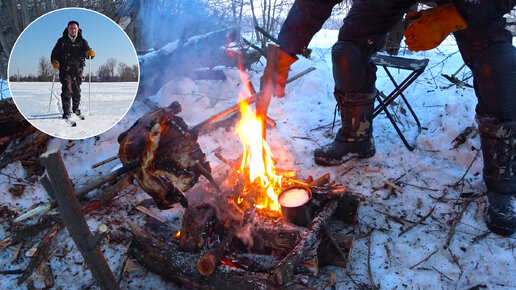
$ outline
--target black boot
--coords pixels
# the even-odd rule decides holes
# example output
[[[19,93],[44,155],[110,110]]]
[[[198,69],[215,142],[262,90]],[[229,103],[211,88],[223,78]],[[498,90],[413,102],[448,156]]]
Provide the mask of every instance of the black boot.
[[[316,163],[323,166],[334,166],[344,163],[346,160],[345,156],[349,154],[354,154],[359,158],[365,158],[372,157],[375,153],[374,141],[372,135],[372,122],[376,92],[372,94],[349,93],[345,95],[338,93],[334,93],[341,116],[342,127],[340,128],[334,141],[315,150],[314,157]]]
[[[516,232],[516,122],[498,122],[494,119],[481,117],[477,115],[476,119],[478,124],[484,162],[483,176],[487,189],[488,204],[485,216],[486,226],[494,233],[505,236],[509,236]]]

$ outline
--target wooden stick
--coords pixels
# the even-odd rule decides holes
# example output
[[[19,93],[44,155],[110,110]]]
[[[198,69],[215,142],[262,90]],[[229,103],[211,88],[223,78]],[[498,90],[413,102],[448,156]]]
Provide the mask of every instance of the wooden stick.
[[[372,233],[374,232],[371,232],[368,238],[368,249],[367,264],[367,268],[368,276],[372,289],[378,289],[378,288],[375,283],[372,274],[370,261],[371,251],[371,241]]]
[[[73,187],[65,168],[62,158],[57,150],[53,150],[42,154],[41,159],[47,171],[49,177],[52,182],[60,210],[62,220],[75,243],[76,244],[98,285],[102,289],[119,289],[115,279],[98,245],[91,248],[90,241],[93,237],[84,218],[80,205],[74,193]]]
[[[249,104],[255,103],[257,99],[261,97],[262,93],[259,92],[245,99],[234,106],[229,108],[214,115],[194,126],[190,131],[199,132],[203,128],[239,110],[239,107],[242,102],[246,102]],[[314,69],[309,68],[300,73],[293,76],[286,81],[287,84],[314,70]]]
[[[271,101],[272,96],[276,89],[277,67],[278,63],[279,45],[269,44],[267,54],[267,63],[264,69],[263,77],[265,85],[262,92],[261,97],[256,100],[256,116],[261,119],[262,125],[262,137],[264,141],[266,138],[266,124],[268,108]]]
[[[119,158],[119,157],[118,153],[117,155],[110,157],[104,160],[94,164],[91,167],[91,169],[93,169],[100,166],[115,160]]]
[[[17,283],[18,286],[22,284],[32,273],[37,266],[44,260],[45,256],[49,253],[52,240],[57,233],[63,226],[63,222],[59,222],[55,224],[49,229],[42,240],[39,244],[35,253],[32,257],[27,267],[24,271],[22,275],[18,278]]]
[[[428,213],[427,215],[426,215],[418,221],[409,226],[409,227],[401,232],[398,236],[400,236],[404,234],[409,231],[417,225],[420,224],[428,218],[433,212],[435,208],[435,205]]]
[[[432,256],[439,251],[437,250],[439,249],[436,250],[430,254],[425,258],[419,262],[408,268],[412,270],[413,269],[419,265],[426,261]]]

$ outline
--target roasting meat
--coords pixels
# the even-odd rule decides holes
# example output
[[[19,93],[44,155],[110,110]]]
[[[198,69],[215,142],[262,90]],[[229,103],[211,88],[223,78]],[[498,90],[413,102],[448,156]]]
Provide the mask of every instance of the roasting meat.
[[[178,102],[174,102],[168,107],[154,110],[144,115],[133,124],[131,128],[121,134],[117,139],[120,144],[119,157],[124,165],[134,161],[141,164],[133,174],[138,181],[141,188],[152,197],[160,209],[170,208],[174,203],[178,202],[186,208],[188,204],[184,192],[189,189],[197,182],[200,175],[210,174],[210,167],[197,141],[197,134],[189,131],[184,120],[176,115],[182,110]]]

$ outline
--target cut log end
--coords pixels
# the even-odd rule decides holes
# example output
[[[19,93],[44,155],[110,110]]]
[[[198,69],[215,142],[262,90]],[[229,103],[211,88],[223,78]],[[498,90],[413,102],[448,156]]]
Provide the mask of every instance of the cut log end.
[[[197,263],[197,268],[199,272],[203,275],[207,276],[212,274],[214,271],[216,267],[216,258],[214,254],[208,252],[199,259]]]

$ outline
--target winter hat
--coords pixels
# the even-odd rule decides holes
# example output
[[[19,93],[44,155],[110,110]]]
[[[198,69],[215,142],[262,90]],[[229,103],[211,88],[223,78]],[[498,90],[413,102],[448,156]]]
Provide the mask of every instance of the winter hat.
[[[69,20],[67,27],[73,24],[74,24],[78,25],[76,26],[79,27],[79,23],[77,21],[73,20],[71,20],[70,22]]]

